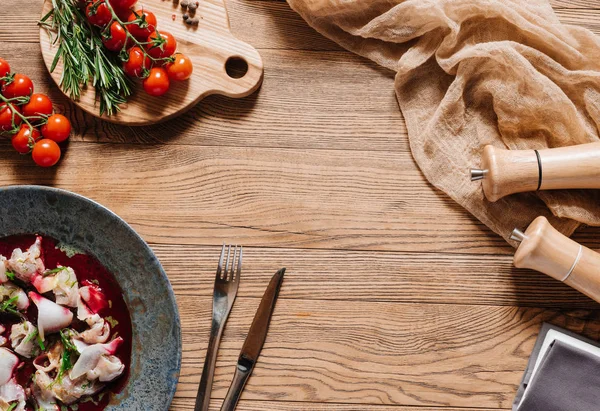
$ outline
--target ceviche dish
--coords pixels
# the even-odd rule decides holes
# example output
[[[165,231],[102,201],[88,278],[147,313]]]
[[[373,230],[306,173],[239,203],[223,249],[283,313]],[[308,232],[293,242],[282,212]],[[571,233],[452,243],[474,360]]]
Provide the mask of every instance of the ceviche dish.
[[[92,411],[104,409],[110,401],[111,393],[119,392],[125,385],[129,371],[131,352],[131,319],[120,288],[114,277],[93,257],[69,248],[48,237],[25,235],[0,239],[0,411]]]

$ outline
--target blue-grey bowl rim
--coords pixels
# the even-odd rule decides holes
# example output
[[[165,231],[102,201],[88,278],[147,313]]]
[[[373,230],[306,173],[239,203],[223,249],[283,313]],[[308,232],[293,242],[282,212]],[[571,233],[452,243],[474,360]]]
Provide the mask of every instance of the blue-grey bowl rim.
[[[174,309],[174,317],[173,319],[178,330],[177,337],[177,350],[176,354],[177,360],[176,368],[178,371],[173,383],[170,388],[167,400],[167,409],[169,409],[175,395],[179,381],[182,359],[182,349],[181,326],[180,314],[174,292],[169,279],[162,265],[152,249],[148,244],[126,221],[111,210],[94,200],[74,192],[63,189],[53,187],[37,185],[12,185],[8,186],[0,187],[0,196],[5,191],[35,190],[70,197],[80,201],[88,203],[105,213],[108,217],[113,219],[116,223],[120,225],[139,241],[156,260],[158,269],[163,278],[169,285],[166,290],[171,303]]]

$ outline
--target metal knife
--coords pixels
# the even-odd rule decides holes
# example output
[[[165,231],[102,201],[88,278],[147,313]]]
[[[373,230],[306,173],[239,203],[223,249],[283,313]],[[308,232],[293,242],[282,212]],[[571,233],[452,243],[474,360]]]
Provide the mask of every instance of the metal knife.
[[[265,341],[274,308],[283,280],[285,267],[276,273],[272,278],[264,294],[251,326],[248,334],[241,351],[236,368],[234,377],[228,392],[221,408],[221,411],[233,411],[237,404],[248,379],[252,373]]]

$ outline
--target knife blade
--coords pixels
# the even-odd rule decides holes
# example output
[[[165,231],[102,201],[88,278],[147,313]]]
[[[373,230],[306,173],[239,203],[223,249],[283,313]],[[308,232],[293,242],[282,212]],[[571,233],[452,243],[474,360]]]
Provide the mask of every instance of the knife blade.
[[[283,280],[286,269],[282,268],[273,276],[263,296],[239,356],[233,380],[221,408],[221,411],[233,411],[235,408],[248,379],[253,371],[267,336],[269,326]]]

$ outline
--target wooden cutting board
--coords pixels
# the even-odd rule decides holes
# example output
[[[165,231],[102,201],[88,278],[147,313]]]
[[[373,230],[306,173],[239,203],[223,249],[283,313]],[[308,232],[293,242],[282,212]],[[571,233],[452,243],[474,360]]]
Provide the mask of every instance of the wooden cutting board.
[[[171,87],[167,94],[160,97],[151,97],[144,92],[141,83],[137,79],[134,93],[125,104],[121,105],[121,112],[110,117],[102,116],[104,120],[124,125],[140,126],[154,124],[177,116],[191,108],[208,95],[219,94],[234,98],[245,97],[258,89],[262,81],[263,73],[263,64],[259,53],[250,45],[237,39],[231,34],[227,11],[223,0],[201,0],[195,15],[200,19],[199,25],[194,27],[186,24],[182,18],[183,12],[179,4],[169,0],[144,0],[135,5],[136,9],[144,7],[153,12],[157,17],[159,30],[164,30],[174,35],[178,43],[178,50],[188,56],[193,61],[194,71],[190,80],[179,82],[171,82]],[[46,29],[40,28],[41,49],[46,66],[50,68],[58,47],[52,43],[50,36]],[[79,107],[95,116],[99,117],[99,109],[93,86],[82,92],[81,100],[75,102]],[[233,64],[240,66],[247,66],[247,72],[240,78],[229,76],[227,68]],[[50,75],[58,85],[62,72],[62,67],[60,63]],[[45,0],[42,16],[52,9],[51,0]],[[241,74],[238,69],[235,77]]]

